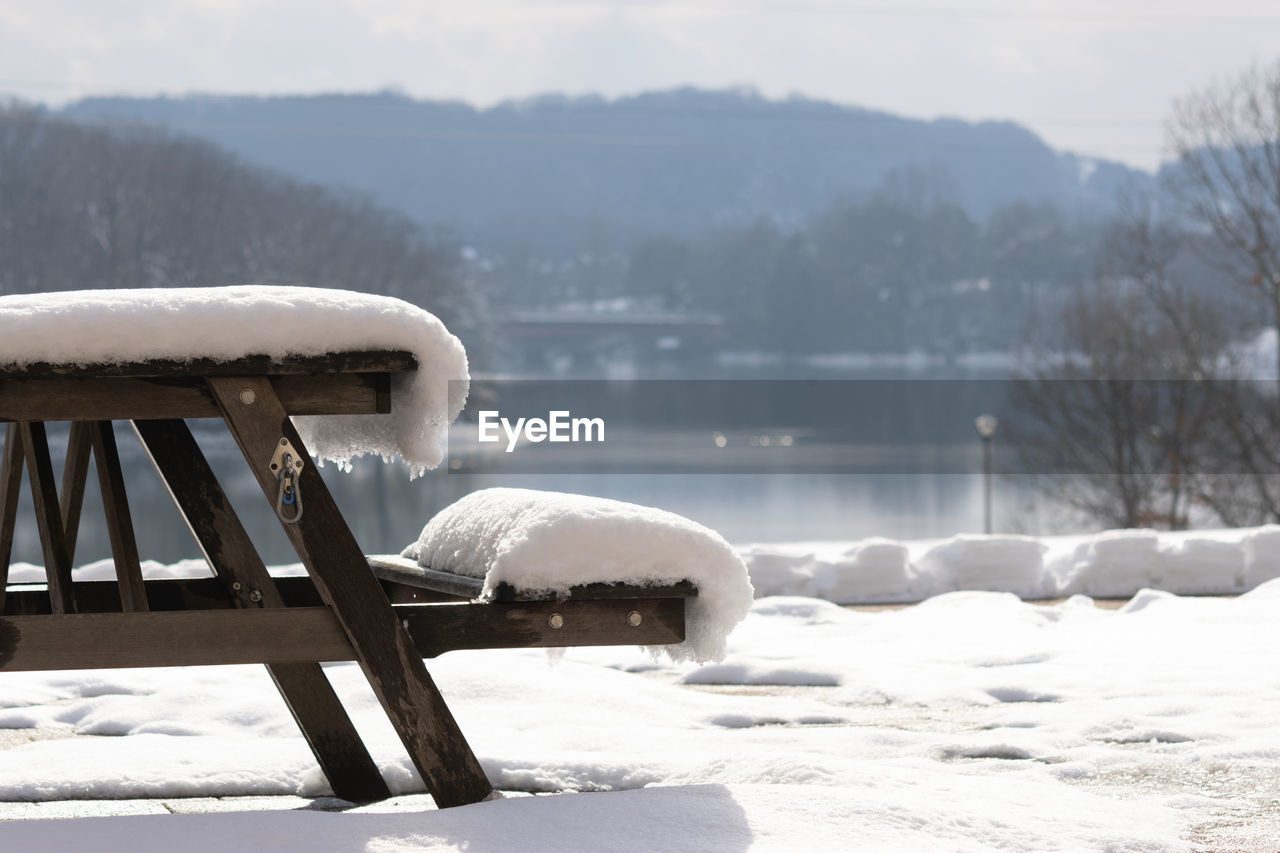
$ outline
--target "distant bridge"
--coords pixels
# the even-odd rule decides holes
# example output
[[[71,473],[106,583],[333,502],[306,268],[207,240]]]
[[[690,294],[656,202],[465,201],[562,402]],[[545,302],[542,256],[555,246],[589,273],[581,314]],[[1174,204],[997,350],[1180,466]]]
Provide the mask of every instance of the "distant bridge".
[[[528,338],[553,337],[562,340],[569,338],[597,338],[604,335],[625,335],[640,339],[676,335],[713,336],[724,327],[723,316],[712,314],[694,314],[671,312],[591,312],[530,311],[512,313],[496,322],[497,329],[503,336]]]
[[[587,369],[607,363],[629,363],[639,368],[675,362],[687,365],[705,358],[725,341],[725,323],[721,315],[668,312],[524,311],[512,313],[498,319],[494,325],[504,360],[513,368],[539,371],[549,368],[555,371]]]

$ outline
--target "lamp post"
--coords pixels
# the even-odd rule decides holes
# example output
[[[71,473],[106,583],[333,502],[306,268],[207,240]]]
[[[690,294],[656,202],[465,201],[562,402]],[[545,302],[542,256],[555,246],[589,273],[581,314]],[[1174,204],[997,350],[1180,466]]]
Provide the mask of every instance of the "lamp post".
[[[983,452],[984,506],[984,533],[988,535],[992,533],[991,501],[992,493],[992,440],[998,428],[998,419],[990,414],[982,414],[975,419],[975,426],[982,442]]]

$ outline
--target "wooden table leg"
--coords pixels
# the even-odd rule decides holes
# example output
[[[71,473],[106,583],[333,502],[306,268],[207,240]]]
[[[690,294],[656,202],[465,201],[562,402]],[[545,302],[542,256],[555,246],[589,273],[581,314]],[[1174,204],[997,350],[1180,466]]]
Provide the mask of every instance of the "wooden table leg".
[[[214,572],[223,581],[228,594],[238,607],[284,607],[283,599],[186,423],[182,420],[134,421],[134,429]],[[364,804],[391,796],[378,769],[319,664],[315,663],[268,664],[269,672],[338,798]]]
[[[74,565],[74,561],[91,449],[90,434],[92,427],[90,422],[75,421],[71,422],[63,472],[60,506],[68,561]]]
[[[4,606],[9,570],[24,460],[23,446],[17,422],[9,422],[6,427],[3,454],[0,458],[0,612]]]
[[[283,437],[307,460],[298,481],[305,514],[299,522],[281,524],[326,603],[332,607],[348,636],[366,676],[438,806],[447,807],[482,801],[493,790],[405,628],[400,624],[362,552],[267,378],[208,378],[208,383],[244,456],[274,509],[278,484],[269,466],[273,455]]]
[[[37,526],[41,539],[52,612],[56,614],[76,612],[70,561],[67,550],[57,490],[50,457],[46,430],[43,422],[23,422],[18,425],[25,453]]]
[[[90,432],[89,441],[93,451],[110,543],[114,561],[123,610],[127,612],[145,612],[149,610],[134,531],[114,432],[111,421],[84,422]]]

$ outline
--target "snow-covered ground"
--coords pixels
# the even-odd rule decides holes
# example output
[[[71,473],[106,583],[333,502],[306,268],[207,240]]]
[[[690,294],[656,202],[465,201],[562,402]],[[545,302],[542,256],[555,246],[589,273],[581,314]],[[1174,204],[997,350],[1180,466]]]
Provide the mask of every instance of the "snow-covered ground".
[[[435,811],[354,664],[326,668],[399,798],[380,805],[333,814],[324,781],[261,667],[0,674],[0,783],[0,819],[108,813],[74,820],[14,820],[0,824],[0,850],[288,850],[987,850],[1274,850],[1280,835],[1280,680],[1273,661],[1280,644],[1280,580],[1234,597],[1188,597],[1146,590],[1120,608],[1105,608],[1080,595],[1050,605],[1028,603],[1007,592],[949,591],[907,608],[854,609],[796,594],[762,596],[729,639],[727,658],[711,665],[675,664],[630,648],[572,649],[559,660],[531,651],[456,652],[428,663],[489,775],[507,799],[440,812]],[[907,575],[955,585],[1054,577],[1058,587],[1026,587],[1037,593],[1080,589],[1089,578],[1178,578],[1194,591],[1217,591],[1218,578],[1263,571],[1273,530],[1173,536],[1124,533],[1066,541],[956,539],[941,543],[854,543],[746,548],[758,593],[803,591],[767,586],[770,548],[775,581],[787,556],[837,554],[854,567],[883,567],[905,548]],[[859,585],[828,567],[835,582],[806,589],[811,595]],[[786,570],[803,582],[822,573]],[[884,572],[867,575],[887,590]]]

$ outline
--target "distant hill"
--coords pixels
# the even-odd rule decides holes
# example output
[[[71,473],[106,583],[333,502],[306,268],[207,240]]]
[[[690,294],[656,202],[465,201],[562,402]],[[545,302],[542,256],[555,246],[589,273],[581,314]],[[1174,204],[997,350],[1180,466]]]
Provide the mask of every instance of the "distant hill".
[[[429,225],[450,224],[466,239],[492,245],[521,244],[542,250],[587,245],[616,249],[657,233],[690,235],[720,226],[737,226],[765,217],[787,227],[805,221],[841,197],[871,190],[897,174],[908,185],[955,200],[979,218],[1012,201],[1051,202],[1070,214],[1105,210],[1120,183],[1151,178],[1124,165],[1055,152],[1029,130],[1008,122],[920,121],[811,99],[768,100],[749,90],[711,91],[680,89],[617,99],[547,96],[480,109],[460,103],[421,101],[396,94],[253,97],[91,98],[70,105],[61,112],[76,119],[153,123],[207,138],[255,162],[309,181],[358,190]]]

